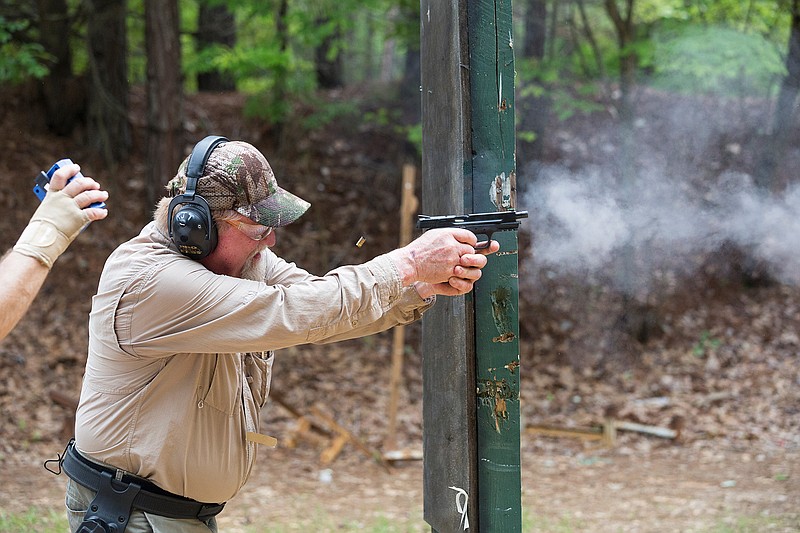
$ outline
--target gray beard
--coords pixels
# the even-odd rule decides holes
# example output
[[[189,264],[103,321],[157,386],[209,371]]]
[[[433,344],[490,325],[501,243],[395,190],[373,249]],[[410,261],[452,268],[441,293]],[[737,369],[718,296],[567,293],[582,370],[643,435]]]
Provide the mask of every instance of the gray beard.
[[[244,268],[243,268],[240,278],[245,279],[264,282],[265,278],[266,270],[266,260],[263,251],[260,258],[258,261],[248,260]]]

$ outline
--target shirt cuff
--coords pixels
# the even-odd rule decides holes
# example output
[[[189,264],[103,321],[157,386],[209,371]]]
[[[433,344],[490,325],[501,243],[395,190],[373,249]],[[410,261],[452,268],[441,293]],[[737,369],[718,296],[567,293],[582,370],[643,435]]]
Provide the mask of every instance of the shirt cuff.
[[[373,271],[379,279],[380,295],[382,303],[386,305],[385,308],[398,306],[405,309],[417,309],[423,307],[422,311],[430,307],[435,303],[436,299],[435,295],[428,298],[423,299],[419,294],[414,286],[403,287],[402,282],[402,277],[395,264],[389,257],[387,253],[373,259],[374,267]]]

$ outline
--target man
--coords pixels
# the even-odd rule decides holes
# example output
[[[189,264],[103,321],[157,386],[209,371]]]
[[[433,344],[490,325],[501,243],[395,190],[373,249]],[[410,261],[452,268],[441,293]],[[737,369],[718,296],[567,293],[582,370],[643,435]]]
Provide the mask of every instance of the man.
[[[108,197],[108,193],[102,190],[96,181],[88,177],[77,177],[67,184],[68,179],[76,175],[81,170],[77,164],[62,166],[53,174],[47,193],[13,248],[4,255],[0,263],[0,340],[4,339],[27,311],[41,287],[53,264],[86,225],[93,221],[107,217],[107,209],[89,206],[96,202],[104,202]]]
[[[418,319],[438,295],[461,295],[470,291],[487,259],[475,250],[476,236],[465,230],[430,230],[412,243],[360,265],[340,267],[323,276],[314,276],[271,252],[278,228],[296,221],[310,204],[279,187],[265,157],[250,144],[210,136],[197,145],[168,188],[175,197],[162,199],[150,224],[137,236],[114,251],[105,265],[90,315],[89,353],[76,422],[75,443],[67,448],[63,466],[69,477],[66,502],[72,530],[93,531],[94,524],[110,520],[130,532],[216,532],[215,516],[246,482],[256,457],[256,443],[269,440],[259,433],[259,412],[268,396],[274,350],[303,343],[323,343],[363,336]],[[213,221],[209,230],[202,216],[207,208]],[[493,240],[485,253],[495,253],[500,246]]]

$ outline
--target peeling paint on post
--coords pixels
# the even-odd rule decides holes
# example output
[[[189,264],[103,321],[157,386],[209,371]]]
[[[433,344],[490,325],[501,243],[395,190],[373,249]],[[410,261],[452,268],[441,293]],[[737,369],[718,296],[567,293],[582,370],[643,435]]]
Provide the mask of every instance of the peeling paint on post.
[[[519,389],[518,244],[516,231],[503,231],[492,236],[501,243],[501,251],[491,257],[473,293],[463,298],[442,298],[423,320],[423,428],[425,518],[435,533],[466,531],[514,533],[521,531],[520,428]],[[511,0],[421,0],[423,146],[422,211],[428,214],[456,214],[516,209],[516,189],[514,121],[514,67]]]

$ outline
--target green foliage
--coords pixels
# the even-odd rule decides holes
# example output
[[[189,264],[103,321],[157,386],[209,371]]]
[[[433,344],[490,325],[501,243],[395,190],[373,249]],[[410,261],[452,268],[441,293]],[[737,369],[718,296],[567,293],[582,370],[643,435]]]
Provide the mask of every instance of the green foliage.
[[[374,111],[364,113],[363,122],[381,127],[391,127],[395,133],[406,138],[409,143],[415,147],[418,154],[422,153],[422,123],[408,124],[404,124],[402,120],[400,110],[386,107],[381,107]]]
[[[27,511],[22,513],[10,513],[0,509],[0,532],[12,532],[35,531],[39,533],[60,533],[67,530],[68,526],[66,516],[64,512],[58,513],[51,509],[32,508]]]
[[[239,90],[249,95],[245,113],[275,122],[285,121],[295,108],[307,109],[315,104],[314,92],[316,88],[315,53],[317,48],[326,42],[327,59],[331,60],[340,54],[345,57],[345,74],[353,81],[369,77],[375,73],[386,40],[392,37],[404,38],[415,33],[408,30],[408,17],[387,16],[395,6],[390,0],[351,0],[293,1],[288,3],[288,9],[282,22],[286,27],[285,42],[279,42],[277,14],[279,1],[247,0],[228,0],[227,4],[235,15],[237,27],[237,44],[231,48],[217,46],[198,53],[189,39],[184,49],[184,69],[187,80],[193,80],[198,73],[216,70],[233,78]],[[305,127],[321,126],[340,116],[351,114],[351,106],[327,104],[302,120]],[[186,25],[187,36],[193,31],[191,23]],[[414,42],[397,48],[400,52]]]
[[[555,113],[559,120],[564,121],[576,114],[587,114],[597,111],[602,110],[602,106],[595,101],[599,90],[598,84],[592,80],[578,79],[568,67],[570,60],[559,59],[555,61],[538,61],[530,59],[524,59],[515,63],[517,72],[518,86],[518,93],[521,99],[533,97],[547,97],[550,101],[551,110]],[[528,132],[523,131],[517,133],[521,140],[531,142],[535,139],[535,132]]]
[[[46,76],[49,71],[45,63],[52,60],[51,56],[45,52],[43,47],[37,43],[14,41],[13,36],[28,29],[29,22],[25,20],[11,21],[0,15],[0,83],[18,84],[30,78],[40,79]]]
[[[423,131],[421,123],[417,123],[409,126],[405,126],[406,137],[409,142],[416,148],[418,154],[422,154],[423,148],[422,139],[422,135]]]
[[[718,349],[721,345],[721,340],[712,337],[709,331],[702,331],[700,338],[694,345],[692,349],[692,352],[695,357],[701,358],[706,356],[708,352]]]
[[[585,28],[576,8],[562,8],[558,14],[570,23],[561,22],[548,38],[547,58],[540,63],[517,56],[518,96],[523,103],[526,98],[546,98],[556,116],[562,121],[578,113],[591,113],[601,108],[596,102],[609,90],[608,83],[617,83],[622,57],[635,55],[638,80],[669,91],[701,93],[725,96],[771,96],[785,72],[782,56],[785,52],[791,18],[788,0],[752,0],[745,2],[734,0],[637,0],[633,5],[634,39],[623,49],[619,48],[617,34],[601,2],[584,2],[590,28]],[[534,137],[534,132],[522,132],[519,137],[523,141]],[[616,1],[625,17],[623,2]],[[588,40],[587,32],[591,33],[593,41]]]
[[[595,101],[593,97],[597,95],[599,91],[598,85],[592,83],[588,84],[575,86],[572,91],[566,89],[554,92],[552,95],[552,110],[561,121],[566,120],[576,114],[582,114],[587,115],[604,109],[603,105]]]
[[[652,83],[658,87],[673,91],[728,95],[741,95],[766,94],[775,87],[786,71],[779,50],[761,35],[741,32],[730,28],[715,26],[711,27],[684,25],[656,35]]]
[[[688,2],[681,0],[648,0],[653,4],[666,6],[662,12],[663,18],[678,18],[687,22],[708,25],[727,25],[740,31],[754,32],[766,36],[772,36],[782,42],[786,42],[788,35],[788,26],[789,2],[784,0],[749,0],[745,2],[738,0],[695,0]]]
[[[365,113],[364,118],[366,122],[374,124],[378,126],[386,126],[398,119],[398,113],[382,106],[375,111]]]
[[[745,2],[738,0],[693,0],[689,2],[685,0],[636,0],[636,18],[639,24],[648,25],[657,24],[669,21],[680,24],[710,26],[726,26],[742,32],[762,35],[773,43],[786,43],[789,29],[790,0],[749,0]]]
[[[785,72],[782,59],[788,41],[790,0],[636,0],[633,16],[637,38],[624,50],[618,50],[617,36],[601,2],[584,2],[595,46],[591,46],[574,2],[562,5],[557,14],[562,19],[549,37],[547,60],[537,64],[517,56],[519,98],[547,97],[559,119],[601,109],[597,102],[616,73],[621,55],[635,53],[641,78],[663,89],[727,95],[769,95]],[[343,58],[345,81],[350,84],[372,82],[388,70],[395,79],[403,67],[400,59],[406,51],[419,49],[419,2],[414,0],[292,0],[286,3],[285,35],[279,35],[277,15],[282,0],[178,0],[181,22],[182,67],[188,90],[193,90],[197,73],[215,70],[235,80],[237,88],[251,96],[247,112],[275,121],[284,120],[299,103],[308,104],[316,88],[315,52],[325,42],[328,59]],[[0,10],[0,83],[17,83],[46,76],[48,61],[52,61],[37,42],[37,10],[29,8],[13,13]],[[237,42],[233,47],[216,46],[199,52],[196,47],[197,18],[201,2],[227,5],[236,18]],[[127,1],[130,84],[145,83],[144,0]],[[81,0],[68,0],[74,73],[86,71],[86,13]],[[324,123],[347,109],[325,109],[307,123]],[[521,140],[533,140],[536,132],[520,132]],[[417,144],[414,127],[407,127],[409,140]],[[567,31],[564,17],[571,19],[572,31]]]
[[[313,106],[314,111],[308,116],[302,119],[302,127],[308,131],[322,128],[335,121],[341,121],[349,119],[353,119],[358,116],[359,112],[358,102],[352,101],[331,102],[323,103],[317,99]]]
[[[384,41],[391,36],[411,34],[406,30],[407,18],[386,17],[393,3],[388,0],[335,0],[289,2],[284,19],[285,35],[279,35],[277,15],[279,1],[247,0],[227,0],[228,5],[235,17],[237,29],[237,41],[234,47],[215,46],[198,52],[191,37],[195,30],[197,10],[193,8],[181,9],[185,37],[183,44],[183,67],[187,80],[194,80],[198,73],[216,70],[234,79],[239,90],[250,95],[246,109],[247,114],[278,122],[285,120],[299,102],[306,108],[316,88],[315,50],[325,42],[329,61],[344,53],[352,73],[352,65],[359,65],[360,77],[368,75],[379,58]],[[324,122],[346,109],[326,109],[311,120]]]
[[[342,533],[356,532],[371,533],[409,533],[430,530],[420,513],[418,517],[409,515],[400,517],[372,516],[366,516],[355,518],[331,514],[328,510],[319,508],[309,508],[308,512],[303,516],[292,517],[287,523],[271,523],[267,526],[248,526],[243,530],[247,533],[283,533],[291,531],[334,531]]]

